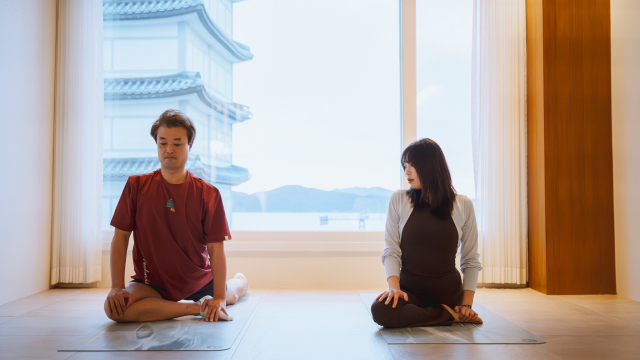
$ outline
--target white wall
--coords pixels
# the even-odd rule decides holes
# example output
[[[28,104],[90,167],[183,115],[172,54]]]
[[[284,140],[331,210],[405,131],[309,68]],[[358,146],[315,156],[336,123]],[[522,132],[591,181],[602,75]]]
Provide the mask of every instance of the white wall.
[[[316,251],[300,252],[267,252],[227,251],[227,278],[233,277],[235,273],[241,272],[249,279],[250,288],[344,289],[382,289],[386,288],[384,268],[381,262],[380,253],[362,252],[320,252]],[[97,283],[97,287],[111,287],[109,252],[104,250],[102,260],[102,279]],[[125,272],[125,282],[130,281],[130,276],[134,274],[131,252],[128,252]]]
[[[614,175],[614,197],[617,288],[619,294],[635,300],[640,301],[640,155],[640,27],[637,22],[640,17],[640,0],[611,0],[611,44],[613,155]]]
[[[233,277],[238,271],[245,274],[252,288],[287,288],[380,289],[386,287],[386,278],[381,260],[383,234],[376,232],[262,232],[232,231],[233,240],[225,242],[225,250],[227,257],[227,278]],[[109,287],[111,284],[109,262],[109,243],[105,242],[103,248],[102,280],[97,283],[98,287]],[[125,274],[126,280],[134,273],[131,252],[128,252]],[[103,239],[109,241],[113,235],[105,231]],[[132,249],[133,240],[129,244]]]
[[[49,277],[51,226],[53,123],[56,17],[56,0],[0,0],[0,85],[0,126],[2,140],[0,168],[0,287],[0,304],[17,299],[48,289]]]

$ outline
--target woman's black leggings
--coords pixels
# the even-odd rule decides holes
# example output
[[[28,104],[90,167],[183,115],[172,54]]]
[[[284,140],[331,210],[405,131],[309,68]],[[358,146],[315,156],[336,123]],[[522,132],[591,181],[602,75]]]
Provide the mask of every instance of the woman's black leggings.
[[[400,277],[400,287],[408,296],[408,301],[400,298],[395,308],[392,307],[393,298],[389,304],[385,306],[386,298],[383,302],[374,299],[371,310],[374,321],[382,326],[391,328],[435,326],[452,325],[454,318],[441,304],[445,304],[453,309],[457,306],[461,305],[463,292],[461,278],[459,272],[455,269],[444,275],[436,277],[432,276],[419,276],[402,271]]]

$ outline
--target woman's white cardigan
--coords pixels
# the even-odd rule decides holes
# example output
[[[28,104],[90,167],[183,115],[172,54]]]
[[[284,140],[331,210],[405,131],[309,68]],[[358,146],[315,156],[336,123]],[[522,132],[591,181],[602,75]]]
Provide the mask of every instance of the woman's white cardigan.
[[[476,220],[472,201],[464,195],[457,195],[453,208],[452,217],[458,232],[458,246],[460,246],[460,266],[463,273],[463,290],[476,290],[479,271],[482,269],[479,261]],[[382,260],[385,267],[386,276],[400,276],[401,262],[401,250],[400,246],[402,231],[413,209],[405,190],[397,190],[391,195],[386,223],[385,236],[385,245]]]

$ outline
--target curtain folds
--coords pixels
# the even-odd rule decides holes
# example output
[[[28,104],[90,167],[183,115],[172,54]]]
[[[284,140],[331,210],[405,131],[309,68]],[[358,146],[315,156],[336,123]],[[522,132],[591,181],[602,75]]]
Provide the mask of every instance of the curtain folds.
[[[473,46],[472,53],[472,121],[473,155],[476,197],[476,210],[479,233],[479,251],[483,269],[480,273],[479,283],[516,284],[527,284],[528,219],[527,208],[526,105],[526,25],[525,0],[474,0]]]
[[[102,33],[103,29],[102,0],[58,0],[55,107],[54,184],[54,198],[52,235],[51,284],[64,283],[91,283],[101,279],[101,249],[102,156],[103,84],[102,54],[103,42]]]

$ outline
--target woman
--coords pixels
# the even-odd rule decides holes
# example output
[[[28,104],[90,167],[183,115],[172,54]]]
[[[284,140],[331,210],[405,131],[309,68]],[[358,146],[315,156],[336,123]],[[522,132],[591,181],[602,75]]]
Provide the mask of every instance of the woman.
[[[386,327],[404,327],[450,325],[454,322],[464,322],[483,323],[472,307],[478,274],[481,269],[478,254],[476,221],[472,202],[468,197],[456,194],[444,155],[437,143],[430,139],[423,139],[410,144],[402,154],[401,162],[410,186],[409,191],[399,190],[392,194],[389,206],[385,234],[385,246],[382,260],[384,265],[389,289],[378,296],[371,307],[374,322]],[[454,264],[458,245],[460,245],[461,266],[464,276],[463,282]]]

